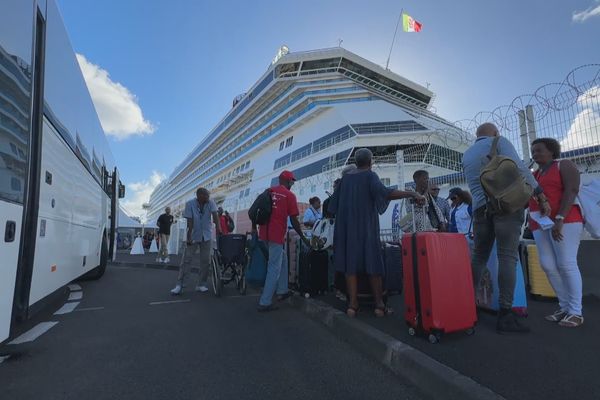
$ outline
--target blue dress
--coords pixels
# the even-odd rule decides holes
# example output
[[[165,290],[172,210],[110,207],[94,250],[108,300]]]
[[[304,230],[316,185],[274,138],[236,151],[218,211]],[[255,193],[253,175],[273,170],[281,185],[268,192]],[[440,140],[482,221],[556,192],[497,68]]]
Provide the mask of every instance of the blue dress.
[[[384,266],[381,248],[380,235],[379,216],[385,212],[389,204],[388,196],[393,190],[385,187],[381,182],[377,174],[370,170],[354,170],[343,177],[339,187],[331,198],[328,211],[335,215],[334,242],[334,262],[336,271],[349,275],[353,275],[365,273],[371,275],[384,275]]]

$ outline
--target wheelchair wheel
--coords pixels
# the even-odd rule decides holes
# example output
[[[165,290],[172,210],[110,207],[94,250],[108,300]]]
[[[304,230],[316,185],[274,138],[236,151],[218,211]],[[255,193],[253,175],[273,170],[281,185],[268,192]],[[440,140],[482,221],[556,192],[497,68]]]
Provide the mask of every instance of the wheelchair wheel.
[[[211,257],[212,281],[213,291],[216,297],[220,297],[222,292],[223,284],[221,278],[221,269],[219,264],[215,255],[213,255],[212,259]]]
[[[238,276],[238,280],[237,284],[238,290],[241,295],[245,295],[246,294],[247,286],[245,274],[245,269],[242,267]]]

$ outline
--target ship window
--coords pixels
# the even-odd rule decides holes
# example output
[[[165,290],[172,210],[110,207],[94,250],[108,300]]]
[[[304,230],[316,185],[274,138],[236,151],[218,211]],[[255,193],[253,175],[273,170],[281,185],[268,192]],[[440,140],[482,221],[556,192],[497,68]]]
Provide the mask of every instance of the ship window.
[[[11,180],[11,190],[19,192],[21,191],[21,182],[18,178],[12,177]]]
[[[244,197],[245,197],[249,196],[250,190],[250,188],[247,188],[244,193]]]
[[[293,143],[293,136],[292,136],[288,138],[287,137],[285,144],[285,146],[286,148],[291,146]]]
[[[247,161],[245,165],[245,169],[248,169],[250,166],[250,161]]]
[[[285,145],[285,141],[283,141],[280,143],[279,150],[280,151],[282,151],[283,150]]]
[[[302,71],[311,70],[321,69],[326,68],[337,68],[340,62],[340,58],[333,58],[329,59],[315,60],[309,61],[305,61],[302,65]]]
[[[242,199],[244,195],[244,191],[242,191],[244,190],[240,191],[239,198],[240,199]]]

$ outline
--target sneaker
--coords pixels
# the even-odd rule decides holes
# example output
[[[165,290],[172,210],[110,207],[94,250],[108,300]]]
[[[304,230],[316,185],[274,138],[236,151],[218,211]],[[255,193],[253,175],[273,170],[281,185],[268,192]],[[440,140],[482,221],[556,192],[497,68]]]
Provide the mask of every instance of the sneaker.
[[[568,328],[575,328],[580,326],[584,323],[584,319],[583,316],[571,314],[568,314],[564,316],[564,318],[557,324],[560,326]]]
[[[552,322],[558,322],[560,321],[567,316],[567,312],[564,311],[560,309],[557,309],[553,314],[545,316],[545,320]]]
[[[266,306],[262,305],[258,305],[257,310],[259,312],[268,312],[277,310],[279,307],[275,305],[271,304]]]
[[[526,325],[525,325],[521,318],[518,318],[511,310],[507,313],[500,311],[500,315],[498,316],[497,327],[496,329],[498,334],[523,333],[530,333],[530,328]]]
[[[181,285],[177,284],[175,288],[171,290],[171,294],[174,295],[180,295],[182,291],[182,289]]]
[[[203,285],[200,285],[195,288],[195,289],[198,293],[199,292],[203,293],[208,291],[209,289],[208,287]]]
[[[166,258],[165,258],[163,262],[166,264],[168,264],[170,262],[170,258],[168,257]]]

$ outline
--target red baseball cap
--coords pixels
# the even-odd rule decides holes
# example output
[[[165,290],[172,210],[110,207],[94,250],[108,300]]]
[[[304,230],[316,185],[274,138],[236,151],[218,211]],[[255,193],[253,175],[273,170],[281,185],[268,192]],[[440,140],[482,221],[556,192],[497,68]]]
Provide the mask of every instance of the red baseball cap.
[[[291,171],[285,170],[279,175],[280,180],[281,179],[282,179],[290,181],[296,181],[296,179]]]

